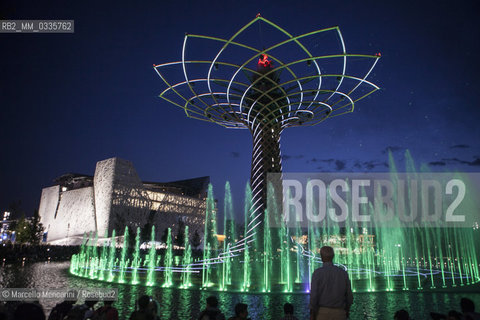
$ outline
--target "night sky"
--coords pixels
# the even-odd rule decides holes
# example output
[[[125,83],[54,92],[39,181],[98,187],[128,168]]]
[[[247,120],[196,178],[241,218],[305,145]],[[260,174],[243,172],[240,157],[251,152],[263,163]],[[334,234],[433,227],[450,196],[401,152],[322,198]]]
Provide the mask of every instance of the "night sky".
[[[5,211],[11,202],[21,200],[23,209],[29,215],[38,207],[42,188],[51,185],[56,177],[71,172],[93,175],[97,161],[116,156],[132,161],[141,179],[148,181],[170,181],[210,175],[217,198],[222,198],[225,181],[230,179],[237,211],[250,174],[251,138],[247,130],[228,130],[217,125],[186,118],[183,111],[157,97],[164,85],[151,65],[181,60],[181,49],[185,32],[228,38],[258,13],[296,35],[336,25],[340,27],[349,53],[383,54],[369,80],[382,87],[368,98],[358,102],[353,113],[327,120],[316,127],[294,128],[284,131],[282,139],[283,167],[287,172],[350,171],[387,171],[387,149],[392,151],[401,170],[406,149],[410,150],[416,164],[427,163],[433,171],[480,171],[479,85],[480,21],[475,1],[401,1],[278,1],[274,2],[206,1],[179,2],[169,1],[76,1],[4,1],[0,5],[0,19],[75,19],[75,34],[0,34],[0,151],[0,210]],[[190,57],[199,48],[191,46]]]

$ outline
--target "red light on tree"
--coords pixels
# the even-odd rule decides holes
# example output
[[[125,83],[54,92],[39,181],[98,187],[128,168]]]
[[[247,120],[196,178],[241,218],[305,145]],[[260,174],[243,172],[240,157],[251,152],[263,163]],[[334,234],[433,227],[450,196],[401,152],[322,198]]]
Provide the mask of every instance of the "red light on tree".
[[[268,68],[271,67],[272,62],[269,59],[268,61],[268,56],[265,54],[261,54],[258,63],[258,65],[264,67],[264,68]]]

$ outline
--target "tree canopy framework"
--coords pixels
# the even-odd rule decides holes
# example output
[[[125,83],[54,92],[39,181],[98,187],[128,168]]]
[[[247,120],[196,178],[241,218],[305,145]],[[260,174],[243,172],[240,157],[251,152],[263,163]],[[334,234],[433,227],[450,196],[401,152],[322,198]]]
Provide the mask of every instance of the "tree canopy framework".
[[[185,35],[180,61],[154,65],[155,70],[167,87],[158,96],[183,109],[188,117],[204,121],[212,122],[231,129],[247,129],[252,133],[253,142],[252,163],[250,184],[252,189],[253,211],[250,232],[263,221],[261,217],[266,205],[266,177],[269,172],[281,173],[280,137],[283,130],[288,127],[315,125],[329,118],[352,112],[357,101],[376,91],[379,87],[367,80],[379,59],[381,54],[368,55],[347,53],[342,35],[338,27],[326,28],[295,36],[269,20],[258,15],[228,39],[209,36],[190,34]],[[202,41],[201,46],[197,46],[198,56],[207,55],[206,59],[187,59],[187,45],[194,40]],[[252,45],[257,40],[245,36],[254,32],[258,24],[261,38],[271,40],[267,46],[264,42]],[[325,35],[334,36],[332,43],[325,45],[320,42]],[[261,26],[269,28],[273,35],[264,38]],[[318,48],[325,49],[318,55]]]

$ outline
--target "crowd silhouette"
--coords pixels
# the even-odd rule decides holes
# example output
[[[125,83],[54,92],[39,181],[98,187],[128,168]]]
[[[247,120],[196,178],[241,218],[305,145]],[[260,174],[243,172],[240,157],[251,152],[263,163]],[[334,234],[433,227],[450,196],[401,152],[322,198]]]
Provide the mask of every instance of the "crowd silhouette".
[[[58,304],[53,308],[47,317],[42,307],[38,301],[36,302],[9,304],[0,304],[0,320],[117,320],[121,319],[136,320],[164,320],[158,314],[158,301],[147,295],[143,295],[136,302],[135,310],[129,315],[119,318],[119,312],[113,305],[113,301],[86,301],[78,305],[75,301],[65,301]],[[417,320],[431,319],[434,320],[444,319],[449,320],[480,320],[480,313],[475,312],[475,306],[473,301],[467,298],[462,298],[459,305],[461,311],[452,310],[445,314],[432,312],[428,315],[420,316]],[[209,296],[205,303],[206,307],[198,316],[191,319],[195,320],[226,320],[226,317],[218,303],[218,299],[214,296]],[[227,312],[234,315],[227,320],[253,320],[249,316],[248,309],[248,305],[243,303],[236,303],[234,310]],[[299,320],[294,314],[294,309],[293,305],[289,303],[284,303],[284,315],[278,315],[277,319],[282,320]],[[408,311],[403,309],[395,312],[394,315],[385,319],[404,320],[414,320],[409,315]]]
[[[52,261],[65,261],[70,260],[71,256],[78,253],[80,247],[76,246],[50,245],[15,244],[10,242],[0,245],[0,262],[7,263],[22,261],[23,262]]]

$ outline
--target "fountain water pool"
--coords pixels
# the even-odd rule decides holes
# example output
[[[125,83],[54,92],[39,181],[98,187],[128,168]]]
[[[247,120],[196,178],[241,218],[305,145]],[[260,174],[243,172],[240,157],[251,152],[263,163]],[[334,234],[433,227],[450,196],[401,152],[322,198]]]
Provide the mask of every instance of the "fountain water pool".
[[[98,236],[91,234],[85,238],[79,254],[72,256],[70,270],[73,275],[102,281],[167,287],[194,288],[205,290],[251,292],[309,292],[311,273],[322,264],[318,253],[321,246],[330,245],[336,249],[335,262],[348,271],[354,292],[413,290],[428,290],[469,285],[480,281],[478,253],[480,230],[473,228],[445,228],[434,224],[409,228],[393,227],[385,228],[348,224],[341,226],[331,223],[301,225],[297,224],[293,226],[277,219],[281,215],[275,205],[270,205],[261,217],[253,216],[251,191],[248,185],[245,192],[245,219],[243,228],[236,227],[234,216],[230,186],[227,181],[225,189],[223,230],[226,235],[222,244],[217,237],[217,218],[212,186],[208,191],[203,249],[199,255],[190,246],[188,226],[185,231],[183,248],[173,250],[172,231],[168,230],[166,249],[156,250],[153,245],[147,250],[140,250],[139,228],[136,233],[134,245],[129,249],[129,229],[125,229],[121,249],[116,247],[121,238],[117,238],[114,230],[109,241],[103,241],[103,247],[98,247]],[[151,233],[151,244],[155,243],[154,228]],[[374,204],[365,205],[366,210],[373,210]],[[391,158],[390,168],[396,167]],[[407,166],[414,167],[411,159]],[[254,226],[262,225],[253,232]],[[329,206],[332,200],[328,197]]]

